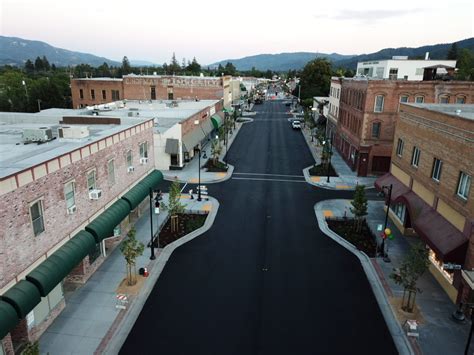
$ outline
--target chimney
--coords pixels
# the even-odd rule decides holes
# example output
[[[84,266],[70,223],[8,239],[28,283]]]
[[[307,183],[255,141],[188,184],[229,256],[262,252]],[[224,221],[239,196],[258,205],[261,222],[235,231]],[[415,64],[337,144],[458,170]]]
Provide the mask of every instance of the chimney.
[[[425,60],[429,60],[430,59],[429,56],[429,52],[426,52],[425,55]]]

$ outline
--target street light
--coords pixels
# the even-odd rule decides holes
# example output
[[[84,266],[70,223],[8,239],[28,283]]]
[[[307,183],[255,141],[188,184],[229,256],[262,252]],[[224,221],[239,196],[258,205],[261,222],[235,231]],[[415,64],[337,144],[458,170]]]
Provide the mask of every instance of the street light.
[[[387,208],[386,212],[384,226],[383,228],[384,234],[387,227],[389,211],[390,209],[391,199],[393,184],[389,184],[391,185],[385,185],[381,186],[382,192],[386,192],[383,190],[388,190],[388,197]],[[391,261],[388,255],[385,251],[385,238],[382,238],[381,250],[381,254],[385,262],[389,262]]]
[[[153,221],[153,212],[154,210],[152,205],[153,203],[153,190],[150,186],[149,192],[150,208],[150,225],[151,239],[150,243],[151,253],[150,260],[152,260],[156,259],[154,251],[154,240]]]
[[[201,156],[201,147],[197,148],[198,154],[198,196],[197,201],[201,201],[201,188],[200,190],[201,185],[200,176],[201,164],[200,160]],[[195,125],[199,125],[200,124],[199,120],[195,120],[194,123]]]
[[[325,139],[328,139],[322,142],[327,153],[327,181],[329,184],[330,180],[330,168],[331,164],[332,148],[332,140],[328,138]]]

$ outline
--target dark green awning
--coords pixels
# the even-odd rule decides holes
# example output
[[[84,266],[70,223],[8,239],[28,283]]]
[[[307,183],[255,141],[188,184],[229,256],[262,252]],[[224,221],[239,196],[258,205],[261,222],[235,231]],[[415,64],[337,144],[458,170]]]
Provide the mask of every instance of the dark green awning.
[[[84,228],[94,236],[96,243],[100,243],[104,239],[108,237],[112,236],[114,228],[129,214],[130,210],[130,206],[128,202],[123,199],[120,199],[117,201],[104,212],[95,219],[88,225]]]
[[[4,301],[0,300],[0,339],[2,339],[18,324],[19,320],[17,313],[13,307],[8,303]]]
[[[128,202],[131,210],[135,209],[149,194],[149,188],[148,188],[144,185],[140,183],[139,183],[130,190],[124,195],[123,194],[122,199]]]
[[[216,115],[212,115],[211,118],[212,123],[215,129],[217,129],[222,126],[223,122],[222,118],[220,116]]]
[[[2,300],[10,304],[16,311],[19,319],[23,318],[30,312],[39,304],[41,300],[41,296],[37,287],[32,283],[26,280],[22,280],[1,296]]]
[[[37,286],[40,292],[41,296],[46,297],[72,270],[75,267],[94,249],[96,244],[93,235],[86,231],[81,231],[76,235],[29,274],[25,278]]]

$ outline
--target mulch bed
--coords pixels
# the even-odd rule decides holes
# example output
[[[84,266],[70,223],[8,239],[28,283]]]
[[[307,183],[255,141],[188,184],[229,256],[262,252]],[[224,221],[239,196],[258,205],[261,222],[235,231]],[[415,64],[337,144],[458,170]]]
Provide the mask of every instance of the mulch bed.
[[[357,232],[355,228],[355,224],[354,219],[349,219],[344,220],[338,220],[328,219],[326,220],[329,228],[343,238],[352,244],[358,249],[362,251],[370,257],[376,257],[376,252],[377,246],[373,236],[365,220],[363,220],[362,225],[361,231]]]
[[[312,176],[327,176],[328,172],[327,164],[318,164],[320,165],[315,165],[310,169],[309,170],[309,174]],[[329,166],[329,176],[332,177],[338,177],[338,175],[331,164]]]
[[[178,231],[174,232],[171,231],[171,218],[166,222],[159,234],[159,243],[160,249],[171,243],[177,240],[204,225],[205,221],[207,217],[207,214],[179,214],[178,221]],[[155,238],[154,245],[156,247],[158,247],[158,242]]]
[[[224,162],[218,161],[215,163],[214,163],[213,159],[208,159],[204,166],[207,170],[209,172],[227,172],[228,168],[225,164]]]

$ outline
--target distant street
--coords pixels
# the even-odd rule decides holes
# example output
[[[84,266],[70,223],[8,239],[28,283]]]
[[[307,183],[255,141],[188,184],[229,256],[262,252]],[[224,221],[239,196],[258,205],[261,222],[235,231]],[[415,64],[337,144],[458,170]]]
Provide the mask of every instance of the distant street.
[[[218,199],[220,206],[214,225],[208,232],[177,249],[172,255],[146,303],[138,319],[121,350],[121,354],[203,354],[208,355],[295,354],[397,354],[396,350],[364,272],[357,258],[319,231],[313,208],[318,201],[337,198],[352,198],[352,192],[323,190],[306,184],[301,170],[312,164],[313,160],[301,132],[292,129],[284,112],[289,109],[280,101],[267,101],[253,108],[257,113],[253,122],[244,125],[227,155],[228,162],[236,167],[233,176],[228,182],[208,186],[210,195]]]

